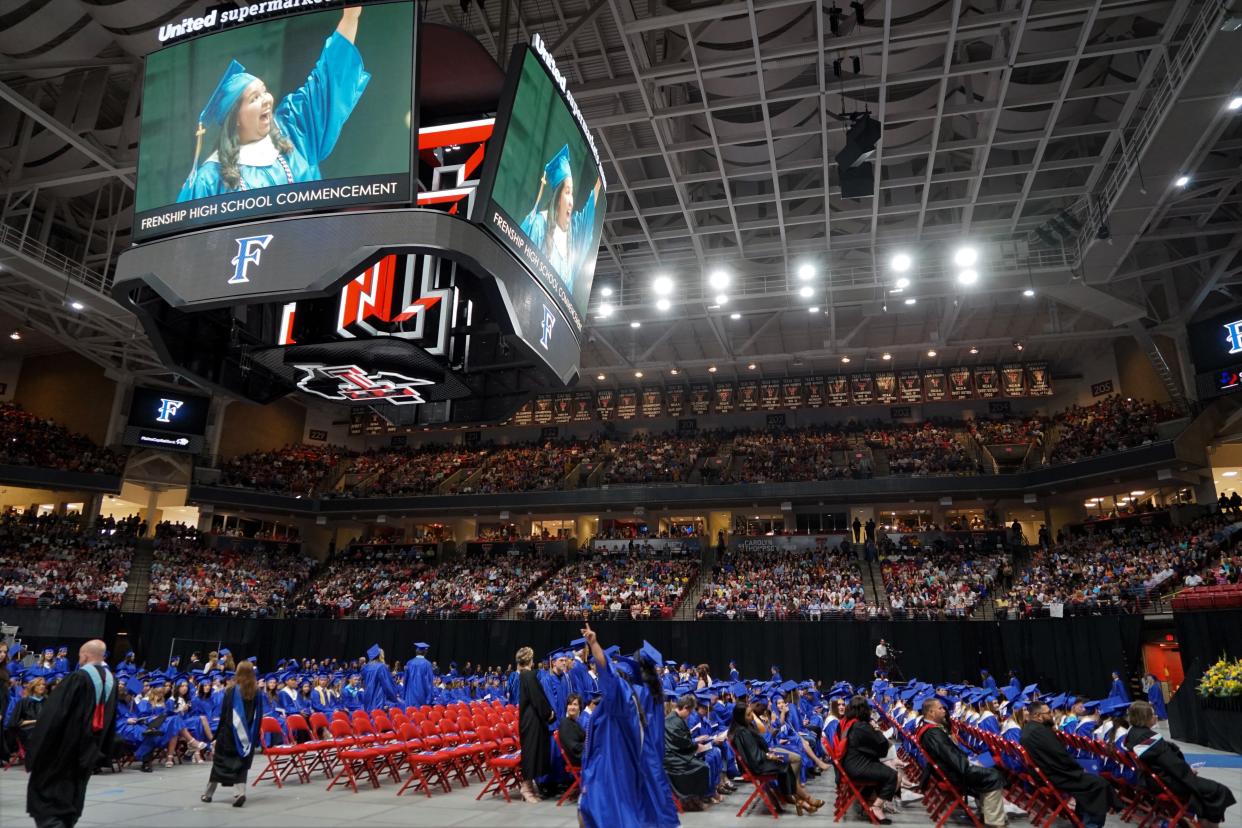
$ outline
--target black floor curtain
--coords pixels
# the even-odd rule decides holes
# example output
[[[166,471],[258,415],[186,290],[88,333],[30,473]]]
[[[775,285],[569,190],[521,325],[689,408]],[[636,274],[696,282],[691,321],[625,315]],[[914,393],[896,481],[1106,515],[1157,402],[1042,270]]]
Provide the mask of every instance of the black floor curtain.
[[[1192,742],[1218,749],[1242,754],[1242,710],[1216,710],[1197,696],[1196,687],[1207,668],[1222,657],[1234,659],[1242,657],[1242,609],[1195,612],[1174,612],[1174,619],[1183,666],[1184,682],[1169,703],[1170,733],[1175,740]]]

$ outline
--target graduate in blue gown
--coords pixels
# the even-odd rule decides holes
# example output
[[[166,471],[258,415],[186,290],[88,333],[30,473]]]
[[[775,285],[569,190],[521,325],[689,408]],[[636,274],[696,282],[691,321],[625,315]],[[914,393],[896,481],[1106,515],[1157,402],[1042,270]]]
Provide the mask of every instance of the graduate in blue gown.
[[[425,655],[431,646],[423,641],[415,644],[416,655],[405,664],[403,696],[405,706],[421,707],[430,704],[433,698],[434,682],[432,667]]]
[[[1163,720],[1168,718],[1167,711],[1160,682],[1156,678],[1154,674],[1148,673],[1145,677],[1143,683],[1147,693],[1147,700],[1153,707],[1156,715],[1158,719]]]
[[[1130,702],[1129,694],[1123,683],[1119,672],[1115,671],[1112,674],[1112,682],[1110,687],[1109,698],[1119,701]]]
[[[199,116],[194,167],[177,196],[178,203],[226,193],[321,179],[320,163],[331,154],[343,128],[371,79],[354,44],[361,8],[345,8],[336,30],[327,38],[320,56],[304,85],[277,102],[262,80],[246,71],[237,61],[232,61]],[[215,150],[200,166],[198,160],[207,128],[220,127]]]
[[[402,703],[390,670],[383,660],[383,650],[375,643],[367,650],[368,663],[362,668],[361,675],[363,690],[360,701],[364,710],[385,709]]]
[[[360,682],[360,677],[358,673],[350,673],[341,694],[341,704],[343,708],[348,711],[361,710],[363,692]]]
[[[579,271],[594,252],[595,246],[591,243],[594,237],[595,211],[603,181],[597,178],[581,209],[574,211],[578,198],[572,173],[572,160],[567,143],[545,164],[534,206],[521,222],[521,229],[555,269],[569,293],[573,296]]]
[[[568,692],[566,698],[571,694],[576,694],[582,699],[586,699],[595,688],[595,680],[591,675],[586,663],[588,657],[585,639],[579,638],[571,642],[572,656],[566,676]]]
[[[55,672],[63,674],[68,674],[71,669],[68,658],[68,648],[62,645],[58,650],[53,664]]]
[[[981,670],[982,681],[981,685],[983,689],[994,691],[998,689],[997,683],[994,677],[986,670]]]

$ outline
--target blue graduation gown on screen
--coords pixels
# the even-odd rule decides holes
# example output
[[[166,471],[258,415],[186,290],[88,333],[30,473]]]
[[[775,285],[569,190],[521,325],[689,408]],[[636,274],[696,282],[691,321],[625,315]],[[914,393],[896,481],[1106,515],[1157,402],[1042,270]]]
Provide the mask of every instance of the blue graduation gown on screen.
[[[535,247],[545,254],[549,262],[557,272],[569,293],[573,295],[575,279],[588,254],[594,252],[590,245],[594,231],[596,198],[592,181],[592,189],[582,209],[570,213],[567,246],[567,254],[562,254],[554,245],[550,251],[545,251],[544,244],[548,230],[546,212],[547,202],[536,205],[522,221],[520,227]],[[575,195],[579,189],[575,182]]]
[[[314,181],[322,178],[319,165],[333,150],[343,127],[362,95],[370,79],[370,74],[365,71],[361,55],[355,45],[334,31],[326,40],[319,59],[302,87],[284,97],[274,109],[273,118],[282,133],[293,146],[292,152],[282,157],[288,169],[277,161],[264,166],[239,165],[244,190],[252,190],[294,182]],[[222,180],[220,166],[213,154],[189,175],[177,197],[178,203],[220,194],[229,191]]]
[[[387,665],[379,661],[370,661],[361,669],[361,677],[364,687],[361,696],[362,708],[367,711],[401,704],[401,700],[391,673]]]
[[[404,705],[420,707],[431,703],[433,692],[433,671],[430,663],[424,656],[417,655],[406,663],[404,677]]]

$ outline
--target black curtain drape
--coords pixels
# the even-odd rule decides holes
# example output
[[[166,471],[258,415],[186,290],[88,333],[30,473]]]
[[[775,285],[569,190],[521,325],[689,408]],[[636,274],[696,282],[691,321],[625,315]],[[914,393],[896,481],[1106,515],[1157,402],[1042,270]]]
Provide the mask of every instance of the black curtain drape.
[[[1218,749],[1242,754],[1242,713],[1209,710],[1196,694],[1196,688],[1204,672],[1221,657],[1242,658],[1242,610],[1217,610],[1196,612],[1174,612],[1174,619],[1183,666],[1184,682],[1169,702],[1170,734],[1175,740],[1192,742]]]

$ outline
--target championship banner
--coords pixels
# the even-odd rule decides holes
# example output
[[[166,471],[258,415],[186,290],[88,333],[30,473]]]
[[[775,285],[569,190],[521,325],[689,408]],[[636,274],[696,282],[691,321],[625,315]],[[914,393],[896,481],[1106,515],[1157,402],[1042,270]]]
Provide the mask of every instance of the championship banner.
[[[761,406],[766,411],[773,411],[779,409],[782,404],[781,389],[782,384],[780,380],[774,379],[766,379],[761,382],[760,388],[761,396]]]
[[[378,415],[373,412],[369,412],[363,427],[364,434],[369,435],[376,435],[383,432],[385,421]]]
[[[615,417],[616,409],[616,392],[612,389],[599,389],[596,393],[595,407],[597,418],[602,421],[610,421]]]
[[[709,411],[712,400],[712,389],[710,385],[706,383],[695,383],[690,386],[690,413],[697,416],[706,415]]]
[[[370,409],[360,406],[354,406],[350,408],[349,419],[349,427],[348,431],[350,435],[357,436],[363,434],[363,427]]]
[[[676,418],[681,417],[685,409],[686,389],[684,386],[673,386],[666,389],[666,398],[665,405],[668,416]]]
[[[1046,362],[1039,362],[1026,365],[1028,392],[1030,396],[1051,396],[1053,392],[1051,386],[1050,373]]]
[[[553,418],[553,399],[552,395],[537,395],[534,400],[534,410],[533,421],[535,424],[544,425],[551,423]]]
[[[572,392],[562,392],[555,395],[554,400],[554,422],[558,424],[566,424],[570,422],[572,418],[573,408],[573,396]]]
[[[999,376],[994,366],[978,366],[973,369],[975,392],[977,397],[981,399],[989,399],[997,397],[1000,393]]]
[[[641,405],[642,415],[647,418],[656,418],[662,416],[663,412],[663,389],[659,386],[649,386],[643,388],[642,393]]]
[[[571,418],[573,422],[588,422],[592,420],[592,406],[595,395],[589,391],[578,391],[573,393],[573,409]]]
[[[749,412],[757,410],[759,398],[759,391],[758,382],[754,380],[747,380],[738,382],[738,401],[737,406],[739,411]]]
[[[874,379],[876,394],[875,400],[876,404],[890,405],[898,400],[897,387],[897,378],[895,373],[891,371],[874,372]]]
[[[823,406],[825,402],[824,389],[824,380],[822,376],[812,376],[804,380],[804,384],[806,388],[806,394],[805,401],[807,406],[811,408],[819,408]]]
[[[803,380],[800,378],[791,378],[783,380],[784,396],[784,407],[792,409],[796,409],[801,407],[803,403]]]
[[[529,426],[533,420],[533,416],[534,404],[533,400],[527,400],[513,415],[511,419],[512,425],[519,426]]]
[[[927,369],[923,375],[924,395],[926,402],[937,402],[944,401],[947,393],[945,371],[941,369]]]
[[[967,400],[973,398],[973,392],[971,380],[971,368],[963,366],[950,368],[948,373],[949,391],[950,398],[954,400]]]
[[[627,420],[632,419],[636,416],[638,407],[638,394],[636,390],[632,388],[623,388],[618,390],[617,418],[621,420]]]
[[[737,389],[733,383],[719,383],[714,388],[715,412],[725,414],[733,411],[735,407],[737,398]]]
[[[874,399],[874,383],[872,375],[864,373],[851,375],[850,380],[851,397],[854,404],[859,405],[868,405],[873,403]]]
[[[850,393],[849,380],[844,374],[827,378],[826,383],[826,393],[828,405],[835,407],[847,406],[850,401]]]
[[[904,404],[916,404],[922,402],[922,376],[918,370],[908,370],[898,373],[899,401]]]
[[[1000,369],[1002,387],[1006,396],[1013,397],[1022,397],[1026,394],[1025,371],[1023,364],[1010,363],[1002,365]]]

